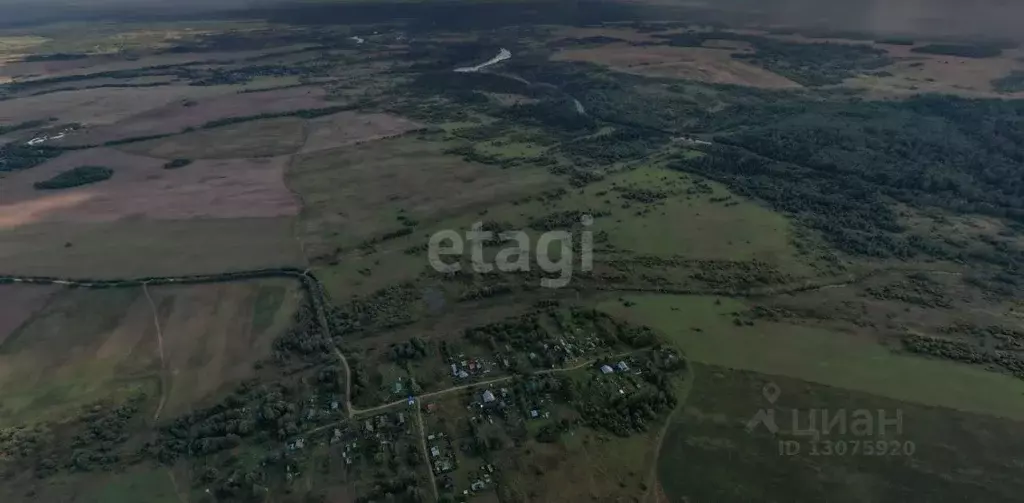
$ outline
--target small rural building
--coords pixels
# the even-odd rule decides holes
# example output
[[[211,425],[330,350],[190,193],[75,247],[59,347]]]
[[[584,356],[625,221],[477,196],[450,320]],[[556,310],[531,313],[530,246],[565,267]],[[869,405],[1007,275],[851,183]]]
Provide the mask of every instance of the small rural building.
[[[611,366],[605,365],[601,365],[600,369],[603,374],[610,374],[614,372],[614,371]]]
[[[482,399],[484,403],[491,403],[495,401],[496,399],[495,395],[489,390],[485,390],[482,395]]]

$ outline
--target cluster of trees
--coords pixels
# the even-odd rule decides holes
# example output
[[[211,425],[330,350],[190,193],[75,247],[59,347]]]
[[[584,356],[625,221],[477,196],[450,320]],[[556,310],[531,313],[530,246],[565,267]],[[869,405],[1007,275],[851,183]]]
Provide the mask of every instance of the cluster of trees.
[[[669,142],[669,136],[659,131],[643,130],[638,128],[625,126],[617,128],[609,133],[596,135],[565,143],[558,149],[580,164],[591,163],[606,165],[624,161],[646,158]]]
[[[303,303],[296,311],[292,324],[285,333],[274,340],[273,345],[275,358],[282,362],[294,357],[309,361],[324,363],[330,361],[334,358],[331,340],[324,333],[315,308],[309,303]]]
[[[109,179],[113,176],[113,170],[109,168],[100,166],[81,166],[65,171],[58,174],[49,179],[33,183],[36,190],[54,190],[71,188],[95,183]]]
[[[659,339],[650,328],[621,323],[604,313],[590,309],[572,308],[566,311],[555,310],[550,308],[537,308],[535,311],[518,317],[466,329],[463,334],[469,341],[496,351],[509,347],[520,355],[529,355],[532,364],[538,368],[549,368],[564,365],[571,355],[577,357],[591,345],[594,351],[618,347],[644,348],[654,346]],[[516,356],[508,359],[513,371],[522,370]],[[571,352],[563,349],[562,340],[576,347]]]
[[[1024,351],[1024,331],[992,325],[986,326],[978,326],[962,322],[958,322],[942,328],[944,334],[965,335],[972,339],[977,344],[985,346],[995,340],[995,349],[1009,351]]]
[[[605,430],[623,437],[627,437],[639,432],[647,431],[648,424],[675,408],[677,404],[672,377],[676,373],[685,369],[685,361],[671,349],[651,350],[642,363],[643,371],[640,375],[641,383],[638,388],[624,394],[618,392],[618,384],[609,385],[606,381],[609,377],[595,374],[590,382],[583,384],[585,389],[577,390],[577,398],[573,403],[580,414],[583,422],[592,428]]]
[[[886,38],[875,40],[876,43],[881,44],[894,45],[911,46],[915,45],[916,41],[911,38],[889,37],[891,38]]]
[[[380,501],[392,501],[404,503],[421,503],[427,499],[423,489],[419,485],[418,479],[411,475],[406,475],[387,479],[383,478],[377,479],[372,487],[355,499],[355,503],[372,503]]]
[[[1024,379],[1024,360],[1012,352],[997,350],[987,350],[977,345],[968,342],[942,339],[916,335],[905,335],[902,341],[904,348],[909,352],[937,357],[966,363],[987,365],[1001,368],[1019,378]]]
[[[86,54],[82,53],[64,53],[56,52],[58,53],[34,54],[25,56],[20,59],[24,62],[34,62],[57,61],[68,61],[84,59],[90,57]]]
[[[0,433],[0,448],[5,454],[0,463],[2,477],[10,477],[24,470],[31,470],[36,478],[46,478],[63,471],[109,471],[138,458],[136,451],[125,448],[131,428],[137,427],[136,419],[145,395],[134,395],[121,404],[98,403],[87,406],[77,415],[66,419],[59,425],[40,424],[30,427],[6,429]]]
[[[783,272],[776,266],[768,262],[759,260],[742,261],[720,260],[699,260],[689,265],[696,266],[696,271],[690,276],[692,280],[701,282],[720,290],[731,292],[744,292],[756,287],[785,284],[792,280],[791,276]]]
[[[931,308],[952,308],[951,300],[945,293],[940,285],[928,280],[910,278],[905,280],[876,287],[869,287],[865,291],[869,296],[883,300],[894,300]]]
[[[427,344],[423,339],[414,336],[408,341],[398,344],[392,344],[390,351],[390,356],[393,361],[402,365],[407,365],[409,361],[421,359],[427,357]]]
[[[398,327],[409,323],[413,320],[410,308],[411,303],[422,298],[422,291],[413,282],[406,282],[398,285],[393,285],[377,291],[366,297],[354,299],[342,307],[332,307],[328,321],[332,327],[333,333],[339,334],[376,328],[380,329]]]
[[[582,220],[586,215],[596,219],[610,214],[605,210],[593,211],[569,210],[562,210],[545,215],[534,217],[529,221],[528,226],[533,229],[541,231],[560,230],[571,230],[580,228]]]
[[[313,77],[326,75],[326,66],[317,64],[306,64],[284,65],[269,64],[265,65],[256,65],[241,67],[223,68],[183,67],[176,70],[176,77],[190,81],[188,85],[199,86],[244,84],[260,77],[283,77],[290,76]]]
[[[158,438],[145,446],[145,454],[168,464],[181,457],[205,457],[232,449],[248,439],[255,441],[266,440],[284,441],[293,438],[309,427],[310,422],[323,415],[317,412],[327,408],[317,397],[339,397],[338,377],[341,371],[331,365],[320,368],[315,378],[305,377],[293,382],[258,383],[255,379],[244,382],[218,404],[182,415],[160,429]]]
[[[34,167],[60,155],[62,151],[54,148],[41,146],[30,146],[19,142],[0,145],[0,173],[28,169]]]
[[[619,197],[624,200],[647,204],[654,204],[665,199],[670,195],[668,191],[647,188],[625,187],[615,186],[612,190],[618,193]]]
[[[190,165],[193,161],[189,159],[179,158],[170,161],[164,164],[163,169],[176,169],[184,167]]]

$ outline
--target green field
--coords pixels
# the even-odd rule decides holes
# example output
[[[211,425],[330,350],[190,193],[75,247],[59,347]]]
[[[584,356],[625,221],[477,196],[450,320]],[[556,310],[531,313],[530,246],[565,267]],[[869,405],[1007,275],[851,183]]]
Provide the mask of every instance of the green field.
[[[1018,399],[1024,391],[1024,382],[1009,375],[987,371],[980,367],[895,353],[868,336],[845,333],[815,327],[759,321],[753,326],[736,326],[733,314],[745,311],[749,306],[738,300],[686,296],[643,295],[623,297],[636,305],[627,308],[619,300],[601,303],[600,309],[661,331],[697,362],[796,378],[837,387],[867,392],[899,400],[1015,419],[1024,419],[1024,402]]]

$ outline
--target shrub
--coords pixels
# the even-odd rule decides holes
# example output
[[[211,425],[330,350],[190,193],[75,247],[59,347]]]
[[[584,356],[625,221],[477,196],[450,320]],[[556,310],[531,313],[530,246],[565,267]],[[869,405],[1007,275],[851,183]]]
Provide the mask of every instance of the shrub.
[[[164,169],[176,169],[184,167],[191,164],[194,161],[187,159],[177,158],[179,159],[174,159],[163,165]]]

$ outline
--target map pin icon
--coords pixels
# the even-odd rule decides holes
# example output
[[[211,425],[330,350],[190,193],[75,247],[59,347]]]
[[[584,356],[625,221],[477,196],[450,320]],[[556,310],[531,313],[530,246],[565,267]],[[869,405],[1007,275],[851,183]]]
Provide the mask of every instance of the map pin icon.
[[[781,391],[778,385],[773,382],[768,382],[764,387],[762,391],[763,395],[769,403],[773,403],[780,397]]]

